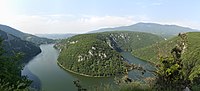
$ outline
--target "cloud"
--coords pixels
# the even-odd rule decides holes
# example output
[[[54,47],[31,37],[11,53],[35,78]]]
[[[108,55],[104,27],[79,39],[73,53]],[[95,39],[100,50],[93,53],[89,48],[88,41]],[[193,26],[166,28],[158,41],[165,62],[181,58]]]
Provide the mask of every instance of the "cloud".
[[[111,27],[115,27],[129,25],[134,24],[140,22],[151,22],[165,24],[173,24],[178,25],[200,29],[199,24],[200,26],[200,23],[198,22],[192,22],[180,20],[156,20],[158,21],[153,20],[147,16],[146,15],[130,16],[103,16],[83,15],[71,15],[65,14],[67,15],[61,14],[56,14],[52,15],[17,15],[1,18],[0,19],[0,23],[3,24],[10,26],[24,32],[33,34],[56,33],[85,33],[90,31],[95,30],[102,28]]]
[[[139,21],[147,19],[145,16],[140,17],[136,16],[100,16],[86,15],[82,15],[78,16],[72,15],[54,14],[56,15],[17,15],[10,17],[8,17],[0,18],[0,22],[3,24],[5,24],[15,28],[21,31],[28,33],[36,34],[37,33],[84,33],[89,31],[94,30],[101,28],[110,27],[114,27],[128,25],[135,23]]]

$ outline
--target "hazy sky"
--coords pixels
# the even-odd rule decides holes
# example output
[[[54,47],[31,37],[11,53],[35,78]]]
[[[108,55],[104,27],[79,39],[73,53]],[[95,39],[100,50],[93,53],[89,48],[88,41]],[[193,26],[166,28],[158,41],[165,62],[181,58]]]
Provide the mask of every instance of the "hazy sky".
[[[39,33],[82,33],[101,28],[109,27],[113,27],[127,25],[131,25],[140,22],[151,22],[165,24],[174,24],[193,28],[200,29],[200,0],[0,0],[0,24],[8,25],[26,33],[38,34]]]

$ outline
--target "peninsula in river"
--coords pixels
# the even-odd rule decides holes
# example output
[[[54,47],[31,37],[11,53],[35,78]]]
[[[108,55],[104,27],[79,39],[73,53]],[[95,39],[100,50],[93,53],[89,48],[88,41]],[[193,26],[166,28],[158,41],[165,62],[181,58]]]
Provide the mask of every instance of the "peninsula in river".
[[[125,32],[107,32],[99,33],[85,34],[77,35],[73,37],[63,40],[54,47],[56,47],[60,50],[60,54],[58,58],[58,65],[64,69],[71,72],[85,76],[94,77],[106,77],[120,75],[129,73],[128,72],[129,66],[130,66],[128,61],[122,57],[123,56],[119,53],[125,51],[130,51],[130,52],[138,48],[141,48],[152,44],[159,41],[163,40],[163,38],[159,37],[159,36],[147,33],[135,32],[129,32],[123,31]]]

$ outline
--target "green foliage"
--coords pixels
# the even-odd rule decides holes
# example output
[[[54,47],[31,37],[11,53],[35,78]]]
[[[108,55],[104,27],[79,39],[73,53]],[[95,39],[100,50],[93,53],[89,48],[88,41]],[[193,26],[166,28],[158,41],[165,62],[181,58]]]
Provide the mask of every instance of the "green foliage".
[[[0,90],[3,91],[18,91],[20,90],[27,89],[27,88],[31,83],[31,81],[26,78],[28,77],[24,76],[21,76],[21,71],[23,67],[22,66],[19,60],[20,60],[21,56],[20,54],[14,54],[16,55],[12,57],[8,57],[4,56],[5,51],[3,49],[1,43],[2,43],[2,39],[0,42],[1,47],[0,45]]]
[[[105,33],[101,33],[87,34],[77,35],[68,39],[62,40],[60,44],[59,42],[56,46],[57,47],[61,50],[61,52],[58,59],[58,63],[64,67],[64,68],[83,75],[94,76],[113,76],[119,74],[126,74],[127,70],[127,65],[128,65],[124,60],[120,53],[116,52],[119,51],[123,51],[123,50],[127,51],[131,51],[145,46],[150,45],[158,41],[162,40],[162,38],[154,35],[153,34],[134,32],[103,32]]]
[[[135,82],[127,83],[123,83],[119,85],[115,86],[111,85],[107,84],[109,85],[97,86],[99,87],[93,87],[87,90],[90,91],[157,91],[152,88],[148,86],[150,85],[137,81],[133,81]]]
[[[142,48],[132,52],[134,56],[135,56],[144,60],[147,60],[152,63],[157,64],[161,63],[161,61],[159,61],[159,59],[162,55],[162,57],[166,57],[172,54],[170,52],[173,47],[174,49],[174,45],[179,44],[181,39],[180,37],[174,37],[174,38],[164,41],[161,42],[144,48]],[[200,46],[200,32],[188,32],[190,33],[186,33],[187,37],[187,43],[186,41],[187,47],[182,55],[182,59],[183,65],[185,65],[194,64],[194,61],[197,60],[197,62],[195,62],[195,67],[191,73],[190,79],[194,78],[196,74],[197,75],[198,74],[200,65],[200,60],[199,62],[200,56],[198,54]]]
[[[2,46],[5,51],[4,55],[9,56],[14,56],[15,53],[19,53],[19,51],[22,55],[23,53],[23,58],[20,60],[24,60],[21,62],[24,63],[28,62],[31,58],[35,56],[41,52],[41,49],[39,47],[32,43],[27,41],[22,40],[19,38],[5,32],[1,30],[0,31],[0,36],[3,40],[2,42]]]
[[[149,46],[138,49],[134,51],[132,51],[132,54],[137,57],[141,59],[151,61],[149,62],[156,63],[154,64],[160,63],[159,59],[161,56],[166,57],[171,54],[170,53],[171,50],[174,46],[174,44],[175,46],[178,40],[179,42],[180,38],[176,37],[173,38],[168,40],[161,41]]]
[[[99,36],[97,35],[92,35],[88,34],[86,35],[80,35],[69,39],[67,43],[66,41],[66,46],[63,47],[58,59],[58,62],[67,69],[84,75],[95,76],[110,76],[118,74],[124,74],[126,70],[126,64],[123,60],[122,56],[117,52],[108,46],[105,41],[101,41],[103,40],[96,38]]]
[[[197,57],[199,56],[200,52],[199,48],[189,53],[191,55],[182,55],[185,51],[186,49],[187,51],[186,46],[188,46],[187,41],[188,43],[186,34],[179,34],[179,37],[182,39],[178,43],[175,48],[172,49],[171,53],[172,55],[167,56],[169,57],[161,57],[160,59],[161,61],[161,65],[158,66],[158,70],[155,72],[156,78],[155,88],[158,90],[175,91],[181,91],[185,88],[187,87],[191,89],[194,86],[199,85],[200,81],[199,83],[200,74],[199,71],[196,67],[198,64],[199,60]],[[199,73],[195,73],[196,72],[197,72]],[[191,77],[192,76],[193,76],[195,77]],[[194,87],[193,90],[195,89]],[[184,57],[184,61],[183,59]],[[195,76],[193,75],[195,74]]]
[[[122,31],[124,32],[118,31],[114,31],[116,32],[103,32],[102,34],[106,37],[108,37],[116,43],[116,46],[124,51],[128,51],[131,52],[137,50],[135,49],[139,49],[153,44],[160,41],[165,40],[161,37],[157,36],[153,34],[148,33],[138,32]]]
[[[134,56],[136,56],[142,59],[150,61],[154,63],[158,63],[159,62],[159,58],[162,56],[167,57],[165,56],[170,55],[170,52],[173,47],[174,49],[174,46],[178,43],[176,42],[180,42],[181,38],[179,37],[174,37],[170,39],[165,41],[162,41],[158,43],[142,48],[136,50],[132,52]],[[200,45],[200,32],[188,32],[187,34],[186,32],[187,38],[187,49],[185,53],[184,52],[183,56],[186,57],[185,55],[188,55],[197,48],[199,48],[200,47],[199,43]]]
[[[186,87],[184,87],[186,83],[185,82],[189,79],[184,79],[184,74],[183,76],[182,68],[183,68],[181,64],[177,63],[178,60],[176,60],[173,58],[163,58],[161,59],[162,63],[162,64],[158,69],[156,73],[156,78],[157,76],[156,81],[155,88],[159,90],[164,90],[168,91],[172,90],[176,91],[180,91],[185,88]]]

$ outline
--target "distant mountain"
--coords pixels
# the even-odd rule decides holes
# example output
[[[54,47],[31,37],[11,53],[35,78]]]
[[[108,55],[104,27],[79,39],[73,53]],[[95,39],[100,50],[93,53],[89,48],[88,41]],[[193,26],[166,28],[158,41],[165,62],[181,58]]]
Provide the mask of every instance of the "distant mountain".
[[[37,45],[43,44],[54,43],[54,40],[45,38],[38,37],[30,34],[24,33],[11,27],[5,25],[1,25],[0,23],[0,30],[1,30],[9,34],[11,34],[17,37],[22,39],[23,40],[29,41],[36,44]]]
[[[41,52],[41,49],[38,47],[33,43],[26,41],[22,40],[19,38],[13,35],[7,33],[1,30],[0,31],[0,36],[2,40],[3,38],[3,47],[6,52],[6,53],[3,54],[9,56],[14,55],[14,53],[19,53],[19,52],[23,54],[23,62],[26,62]]]
[[[36,36],[41,37],[47,38],[50,39],[65,39],[71,37],[75,35],[78,35],[76,34],[36,34]]]
[[[110,76],[114,76],[120,74],[125,74],[127,69],[127,62],[122,56],[119,52],[126,51],[133,51],[139,48],[142,48],[153,44],[159,41],[164,40],[163,38],[153,34],[147,33],[135,32],[125,31],[121,32],[117,31],[119,32],[106,32],[100,33],[84,34],[76,35],[70,38],[62,40],[62,41],[58,43],[55,47],[59,49],[60,49],[60,54],[58,58],[58,64],[63,68],[67,70],[81,75],[88,76],[97,76],[97,77],[101,76],[105,77]]]
[[[198,31],[198,30],[193,29],[185,27],[183,27],[175,25],[164,25],[153,23],[139,23],[132,25],[128,26],[124,26],[112,28],[105,28],[89,32],[90,33],[102,32],[109,31],[132,31],[145,32],[155,34],[163,37],[164,38],[168,38],[176,35],[181,32],[185,32]]]

